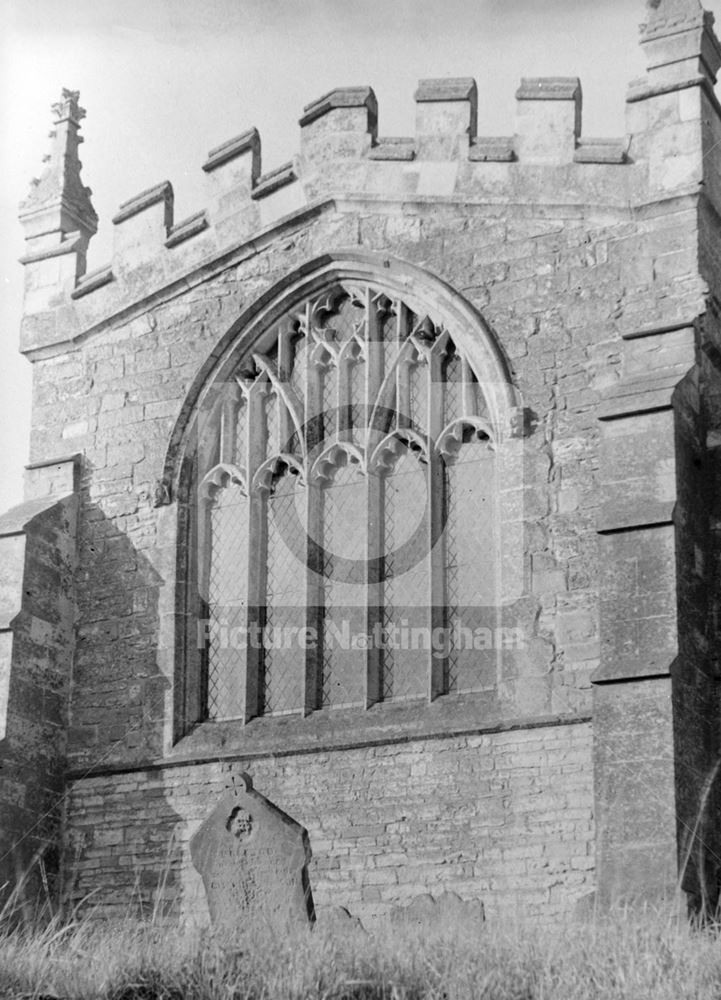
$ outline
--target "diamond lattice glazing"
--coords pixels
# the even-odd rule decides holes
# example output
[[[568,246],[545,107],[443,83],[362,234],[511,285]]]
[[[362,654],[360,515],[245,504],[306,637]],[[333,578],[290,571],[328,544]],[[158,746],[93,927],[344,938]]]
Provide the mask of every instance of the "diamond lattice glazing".
[[[386,639],[382,655],[382,700],[401,699],[423,695],[424,666],[422,645],[423,631],[429,623],[428,561],[426,510],[426,484],[424,469],[412,454],[405,452],[397,461],[391,474],[384,478],[383,532],[384,586],[382,618]]]
[[[248,541],[247,522],[248,501],[238,484],[220,490],[210,514],[211,554],[208,585],[209,627],[211,640],[208,652],[207,696],[208,716],[212,719],[231,718],[241,715],[243,710],[244,659],[238,643],[233,641],[234,630],[244,630],[247,622]]]
[[[324,554],[323,561],[324,587],[324,622],[321,690],[322,706],[357,705],[362,698],[365,655],[363,650],[347,647],[344,637],[359,634],[365,627],[366,588],[362,579],[367,550],[367,481],[357,467],[349,463],[337,470],[333,482],[324,489],[323,504]]]
[[[211,544],[209,573],[211,636],[207,665],[209,717],[219,719],[244,714],[246,650],[229,647],[224,635],[247,625],[249,561],[265,556],[252,602],[263,607],[265,638],[258,665],[259,711],[265,715],[296,711],[314,700],[305,693],[305,653],[288,635],[310,624],[320,624],[321,640],[317,706],[361,705],[366,697],[366,674],[375,668],[365,650],[347,647],[348,637],[363,634],[378,613],[388,633],[405,636],[401,644],[379,652],[381,698],[391,700],[427,695],[428,650],[414,643],[412,633],[430,627],[432,594],[446,593],[448,623],[461,614],[480,620],[473,609],[492,602],[495,557],[491,541],[493,518],[489,497],[496,486],[484,443],[468,441],[447,470],[444,501],[447,515],[444,541],[447,563],[443,579],[430,581],[429,531],[413,532],[424,520],[429,471],[413,454],[401,455],[382,483],[370,480],[387,432],[409,426],[426,436],[431,412],[443,427],[488,412],[482,392],[469,366],[433,316],[422,323],[406,304],[361,282],[338,284],[300,305],[278,325],[278,339],[264,338],[265,354],[255,354],[235,371],[243,391],[234,426],[227,427],[228,406],[215,442],[211,417],[203,476],[216,486],[228,466],[208,470],[209,464],[232,461],[251,494],[250,502],[235,485],[221,490],[209,511]],[[489,667],[467,650],[453,647],[448,660],[448,690],[475,690],[486,682]],[[321,568],[311,579],[313,599],[325,609],[317,621],[306,607],[307,569],[297,558],[298,535],[308,531],[320,524]],[[300,475],[284,471],[271,483],[267,461],[280,452],[292,454]],[[370,543],[385,563],[385,578],[372,593],[367,582]],[[249,503],[253,503],[254,536],[248,537]],[[378,422],[370,436],[366,424],[373,411]],[[419,551],[408,561],[411,536]],[[368,510],[368,496],[378,497],[376,509]],[[289,441],[279,441],[281,427],[291,435]],[[435,444],[430,442],[429,462],[435,462]],[[455,430],[448,439],[452,448],[459,440]],[[388,378],[382,398],[377,398],[384,378]],[[394,414],[401,401],[408,413]]]
[[[302,687],[304,675],[304,655],[300,640],[300,631],[305,626],[305,569],[287,545],[295,526],[295,508],[299,486],[297,477],[287,472],[278,478],[268,499],[267,570],[264,641],[264,661],[262,695],[263,714],[280,714],[299,710],[302,706]]]
[[[492,511],[493,459],[485,441],[472,440],[462,446],[455,461],[447,468],[446,485],[447,517],[445,527],[446,607],[447,624],[450,637],[446,684],[448,691],[470,691],[485,686],[489,659],[484,650],[473,647],[468,632],[459,630],[493,629],[496,619],[489,616],[495,603],[495,566]]]

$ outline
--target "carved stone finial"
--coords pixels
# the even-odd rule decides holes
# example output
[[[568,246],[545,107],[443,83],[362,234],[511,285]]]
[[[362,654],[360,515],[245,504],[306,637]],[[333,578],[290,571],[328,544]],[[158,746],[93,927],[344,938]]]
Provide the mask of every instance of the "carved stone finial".
[[[78,104],[79,92],[63,88],[60,100],[52,105],[54,121],[50,132],[51,148],[43,160],[45,168],[39,179],[33,181],[28,195],[20,206],[20,219],[24,228],[29,252],[23,260],[27,263],[52,251],[61,252],[77,250],[83,257],[90,238],[96,231],[98,219],[91,202],[91,190],[82,183],[80,175],[82,165],[78,155],[79,144],[83,141],[79,133],[80,123],[87,112]],[[66,240],[71,233],[76,239]]]
[[[695,16],[697,12],[704,13],[700,0],[646,0],[646,7],[649,12],[659,12],[650,14],[650,20],[657,19],[667,20],[671,16],[676,17],[684,17]]]
[[[71,119],[79,124],[82,119],[86,117],[86,110],[79,105],[79,91],[72,91],[66,88],[62,88],[62,95],[61,100],[52,104],[51,109],[55,117],[55,122],[60,122],[67,119]]]
[[[711,12],[704,10],[699,0],[646,0],[647,20],[640,27],[642,45],[647,55],[649,74],[654,83],[665,84],[690,79],[700,75],[714,82],[721,62],[721,47],[713,29],[714,16]]]

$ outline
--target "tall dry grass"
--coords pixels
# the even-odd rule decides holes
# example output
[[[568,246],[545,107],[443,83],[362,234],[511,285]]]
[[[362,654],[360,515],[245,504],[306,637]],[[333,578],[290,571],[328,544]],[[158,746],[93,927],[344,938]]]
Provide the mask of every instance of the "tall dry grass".
[[[426,928],[423,932],[385,931],[375,934],[321,930],[280,937],[257,928],[248,930],[237,949],[224,949],[208,935],[187,935],[169,930],[153,919],[110,925],[88,917],[63,922],[55,916],[40,929],[0,927],[0,998],[61,997],[70,1000],[296,1000],[427,1000],[667,1000],[710,1000],[721,997],[721,939],[713,930],[694,930],[684,921],[650,913],[620,912],[584,922],[551,927],[488,923],[481,933],[471,936],[461,927]]]

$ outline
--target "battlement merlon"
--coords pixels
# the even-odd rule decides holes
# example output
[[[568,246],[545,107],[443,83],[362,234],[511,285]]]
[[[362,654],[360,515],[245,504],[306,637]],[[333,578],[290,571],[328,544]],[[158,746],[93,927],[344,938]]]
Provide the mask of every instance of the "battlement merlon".
[[[557,164],[572,161],[581,135],[582,113],[582,93],[580,80],[576,78],[524,78],[516,94],[517,103],[516,154],[520,160],[533,160],[538,163]]]

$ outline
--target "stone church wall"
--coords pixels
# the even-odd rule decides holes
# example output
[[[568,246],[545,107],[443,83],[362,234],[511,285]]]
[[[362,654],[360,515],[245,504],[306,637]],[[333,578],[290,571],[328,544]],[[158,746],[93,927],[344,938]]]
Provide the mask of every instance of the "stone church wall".
[[[490,323],[511,363],[532,428],[523,450],[523,505],[527,530],[521,589],[510,622],[522,630],[523,648],[507,654],[503,704],[500,709],[448,707],[441,728],[482,731],[493,726],[575,721],[587,740],[576,750],[569,745],[575,725],[448,742],[449,773],[439,772],[441,787],[462,767],[479,797],[485,779],[482,753],[461,765],[465,740],[510,741],[520,760],[529,737],[549,755],[526,793],[521,770],[517,785],[502,757],[500,782],[510,781],[512,815],[516,798],[530,794],[530,810],[544,815],[544,848],[534,863],[540,840],[524,848],[505,819],[499,846],[488,836],[469,852],[475,868],[453,865],[454,881],[485,896],[523,864],[528,900],[558,908],[562,885],[570,902],[589,890],[591,772],[576,762],[589,754],[587,722],[591,712],[590,674],[599,663],[597,538],[594,525],[599,503],[596,403],[616,361],[605,312],[621,293],[620,274],[639,247],[635,226],[584,206],[463,206],[420,202],[402,207],[369,205],[362,212],[330,210],[311,222],[296,223],[258,252],[251,245],[240,261],[194,287],[150,302],[85,338],[76,351],[36,363],[32,457],[70,450],[84,452],[79,538],[78,619],[68,746],[69,769],[76,782],[66,815],[70,842],[83,824],[85,773],[99,768],[139,766],[166,753],[175,669],[168,591],[176,563],[176,510],[154,506],[156,480],[162,473],[168,439],[193,379],[218,341],[242,311],[307,260],[358,245],[364,253],[391,254],[439,275],[468,299]],[[326,816],[336,816],[337,829],[324,828],[323,838],[349,846],[338,794],[324,795],[323,769],[311,757],[295,776],[289,762],[277,774],[269,761],[253,763],[254,782],[309,828],[315,856],[315,893],[328,899],[336,856],[321,849],[313,835]],[[358,808],[373,811],[385,784],[400,791],[417,759],[437,756],[436,740],[416,744],[414,756],[397,750],[384,759],[377,783],[358,800]],[[437,845],[453,801],[465,803],[466,792],[432,798],[422,825]],[[369,871],[343,886],[337,897],[372,904],[375,873]],[[105,810],[94,858],[124,825]],[[353,754],[370,772],[382,751],[340,751],[342,769]],[[375,828],[391,827],[402,804],[393,794],[389,806],[379,811]],[[566,752],[571,754],[579,787],[565,795]],[[638,296],[652,275],[654,249],[649,247],[645,272],[639,262]],[[388,872],[383,902],[405,895]],[[399,833],[398,848],[413,855],[418,846]],[[483,815],[483,798],[471,796],[465,808]],[[303,775],[308,802],[297,811]],[[500,851],[485,880],[478,873]],[[193,745],[191,753],[214,753],[216,748]],[[454,841],[462,853],[465,834],[460,827]],[[435,782],[425,779],[421,798],[432,792]],[[578,164],[564,170],[579,173],[595,166]],[[676,240],[684,240],[684,229],[675,224]],[[103,783],[114,802],[112,778]],[[79,301],[104,295],[101,288]],[[117,778],[118,789],[134,779]],[[433,774],[437,764],[419,765]]]
[[[562,725],[287,756],[189,765],[86,778],[72,783],[67,807],[70,820],[64,869],[66,898],[116,917],[160,905],[170,918],[180,911],[185,920],[205,924],[208,918],[200,878],[188,860],[187,843],[235,772],[250,771],[272,800],[308,829],[314,854],[309,873],[316,907],[341,905],[368,921],[425,892],[452,891],[467,899],[481,899],[488,916],[557,915],[593,889],[594,839],[590,723]]]
[[[652,10],[642,36],[650,74],[629,91],[625,139],[589,139],[582,134],[580,83],[574,79],[523,80],[509,137],[476,136],[476,84],[471,80],[420,81],[415,137],[379,138],[375,97],[368,87],[333,91],[304,109],[298,155],[281,169],[262,174],[258,133],[252,130],[211,151],[207,160],[208,202],[204,210],[176,224],[167,181],[123,204],[115,218],[116,245],[110,265],[85,275],[84,253],[96,222],[76,166],[55,231],[46,229],[55,189],[42,177],[25,205],[27,295],[21,342],[34,367],[33,464],[81,454],[75,590],[76,628],[67,724],[63,875],[67,895],[76,901],[92,890],[105,912],[120,913],[132,892],[148,906],[159,898],[189,919],[203,909],[187,852],[188,839],[236,768],[249,771],[256,787],[310,830],[315,902],[342,904],[369,917],[437,884],[498,910],[510,906],[546,916],[567,909],[596,887],[600,898],[673,893],[680,867],[690,896],[714,896],[713,822],[695,820],[716,799],[713,629],[709,581],[716,565],[713,496],[691,486],[697,461],[714,471],[718,412],[718,173],[712,153],[721,113],[711,86],[721,55],[709,22],[690,0],[681,29]],[[183,716],[183,668],[177,645],[184,561],[181,483],[184,432],[200,388],[233,342],[287,289],[351,267],[379,285],[419,292],[441,314],[460,300],[485,322],[497,344],[517,401],[510,434],[519,459],[513,489],[523,540],[512,570],[516,590],[503,615],[524,641],[499,653],[497,687],[490,698],[460,697],[318,718],[194,724]],[[50,171],[68,169],[82,111],[71,93],[60,104]]]

